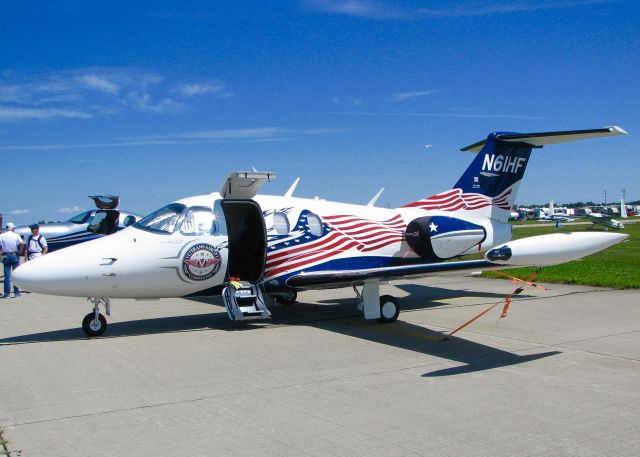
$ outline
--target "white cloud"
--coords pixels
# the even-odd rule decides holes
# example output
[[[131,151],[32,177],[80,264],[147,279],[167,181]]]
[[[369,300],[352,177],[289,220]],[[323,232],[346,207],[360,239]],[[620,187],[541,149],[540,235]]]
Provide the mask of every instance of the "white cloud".
[[[341,111],[336,111],[331,113],[332,114],[364,116],[377,116],[400,117],[423,117],[446,118],[459,118],[482,119],[518,119],[535,120],[546,119],[542,117],[525,115],[501,114],[489,114],[441,113],[428,112],[414,113],[389,112]]]
[[[430,95],[434,92],[430,90],[426,90],[424,91],[407,92],[401,93],[397,93],[393,94],[392,99],[395,101],[403,101],[408,99],[421,97]]]
[[[77,205],[76,206],[59,208],[57,211],[58,213],[67,214],[72,214],[79,213],[85,210],[85,209]]]
[[[388,2],[384,3],[380,1],[366,0],[307,0],[307,4],[316,11],[328,13],[373,19],[418,19],[434,17],[456,17],[479,16],[530,11],[573,8],[597,4],[609,3],[616,0],[579,0],[535,1],[523,0],[507,2],[493,0],[449,2],[444,6],[438,8],[406,7]]]
[[[232,95],[223,82],[217,80],[193,82],[167,81],[160,75],[131,68],[109,67],[70,70],[34,75],[22,76],[6,72],[0,75],[0,121],[33,120],[45,120],[55,118],[69,118],[84,119],[108,115],[112,116],[127,111],[136,111],[156,113],[179,113],[189,108],[187,101],[197,96],[227,97]]]
[[[126,139],[118,141],[99,143],[71,144],[48,144],[14,145],[0,146],[0,151],[38,151],[84,149],[153,146],[196,144],[209,144],[225,142],[250,142],[283,141],[296,137],[310,135],[333,135],[348,131],[348,129],[330,128],[318,128],[298,129],[274,127],[260,127],[257,128],[198,131],[167,135],[155,135]]]
[[[31,210],[27,209],[14,209],[10,211],[9,210],[8,214],[13,215],[22,215],[29,214]]]
[[[310,0],[308,2],[312,8],[322,12],[344,15],[377,19],[387,19],[400,17],[405,14],[401,9],[387,6],[380,3],[368,0]]]
[[[78,77],[78,80],[84,84],[89,88],[94,89],[110,94],[117,94],[119,91],[119,87],[114,83],[108,80],[107,78],[94,75],[94,74],[81,75],[83,76]]]
[[[186,97],[191,97],[203,95],[207,95],[219,97],[228,97],[232,95],[232,93],[228,91],[224,83],[217,81],[213,81],[209,82],[196,82],[179,84],[176,88],[174,92]]]
[[[271,138],[283,135],[286,131],[285,129],[274,127],[265,127],[261,128],[238,129],[222,130],[215,130],[190,132],[179,136],[186,138],[217,139],[221,139],[225,140],[232,139],[252,139]]]
[[[50,108],[19,108],[0,106],[0,121],[17,121],[31,119],[44,120],[56,118],[65,118],[88,119],[93,117],[93,115],[89,113],[77,110]]]

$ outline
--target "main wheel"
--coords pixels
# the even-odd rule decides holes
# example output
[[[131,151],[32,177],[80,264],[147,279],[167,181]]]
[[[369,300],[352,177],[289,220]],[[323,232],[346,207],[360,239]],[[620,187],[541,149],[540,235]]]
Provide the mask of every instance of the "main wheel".
[[[293,289],[287,289],[284,293],[283,295],[275,295],[274,297],[275,299],[279,304],[287,306],[287,305],[291,305],[295,303],[297,299],[297,292]]]
[[[82,326],[83,330],[87,336],[91,337],[98,336],[104,333],[107,327],[107,322],[105,317],[99,313],[97,321],[95,318],[95,313],[91,312],[85,316],[82,322]]]
[[[380,312],[381,316],[378,320],[378,322],[383,323],[388,323],[396,321],[399,315],[400,307],[398,301],[393,297],[388,295],[380,296]]]

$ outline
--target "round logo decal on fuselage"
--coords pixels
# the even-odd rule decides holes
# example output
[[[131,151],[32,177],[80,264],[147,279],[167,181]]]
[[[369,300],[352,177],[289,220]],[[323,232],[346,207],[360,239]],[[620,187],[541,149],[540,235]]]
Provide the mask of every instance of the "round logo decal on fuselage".
[[[183,258],[182,267],[184,274],[190,279],[196,281],[203,281],[211,278],[219,271],[222,261],[219,251],[214,247],[208,244],[199,243],[188,249]]]

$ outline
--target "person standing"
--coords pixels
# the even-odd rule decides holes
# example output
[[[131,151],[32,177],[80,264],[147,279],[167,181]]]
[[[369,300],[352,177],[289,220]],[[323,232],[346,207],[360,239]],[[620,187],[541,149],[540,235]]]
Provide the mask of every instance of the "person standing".
[[[48,252],[48,247],[47,242],[44,236],[39,233],[39,224],[30,224],[31,234],[28,238],[26,244],[25,257],[25,261],[32,260],[36,258],[40,257]]]
[[[3,255],[4,277],[4,294],[1,298],[10,298],[11,280],[11,274],[14,269],[20,265],[20,256],[22,253],[24,246],[23,240],[19,235],[14,232],[15,224],[9,222],[6,226],[6,231],[0,235],[0,248]],[[15,298],[20,297],[20,291],[18,287],[14,285],[13,287]]]

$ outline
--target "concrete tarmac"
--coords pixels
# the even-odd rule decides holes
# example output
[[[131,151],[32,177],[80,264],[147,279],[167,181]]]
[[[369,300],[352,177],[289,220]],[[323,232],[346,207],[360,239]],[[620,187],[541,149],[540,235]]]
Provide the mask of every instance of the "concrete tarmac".
[[[365,323],[356,310],[352,289],[300,292],[298,305],[272,307],[273,320],[241,326],[229,322],[219,299],[196,300],[168,299],[157,301],[113,300],[109,328],[102,338],[86,339],[79,322],[92,308],[85,299],[30,294],[0,302],[0,427],[10,455],[23,457],[124,456],[431,456],[637,456],[640,421],[640,292],[548,284],[546,292],[529,287],[511,304],[508,317],[499,321],[501,305],[447,341],[439,338],[499,300],[516,287],[511,281],[448,276],[415,281],[398,281],[380,291],[398,297],[404,309],[394,324]]]

